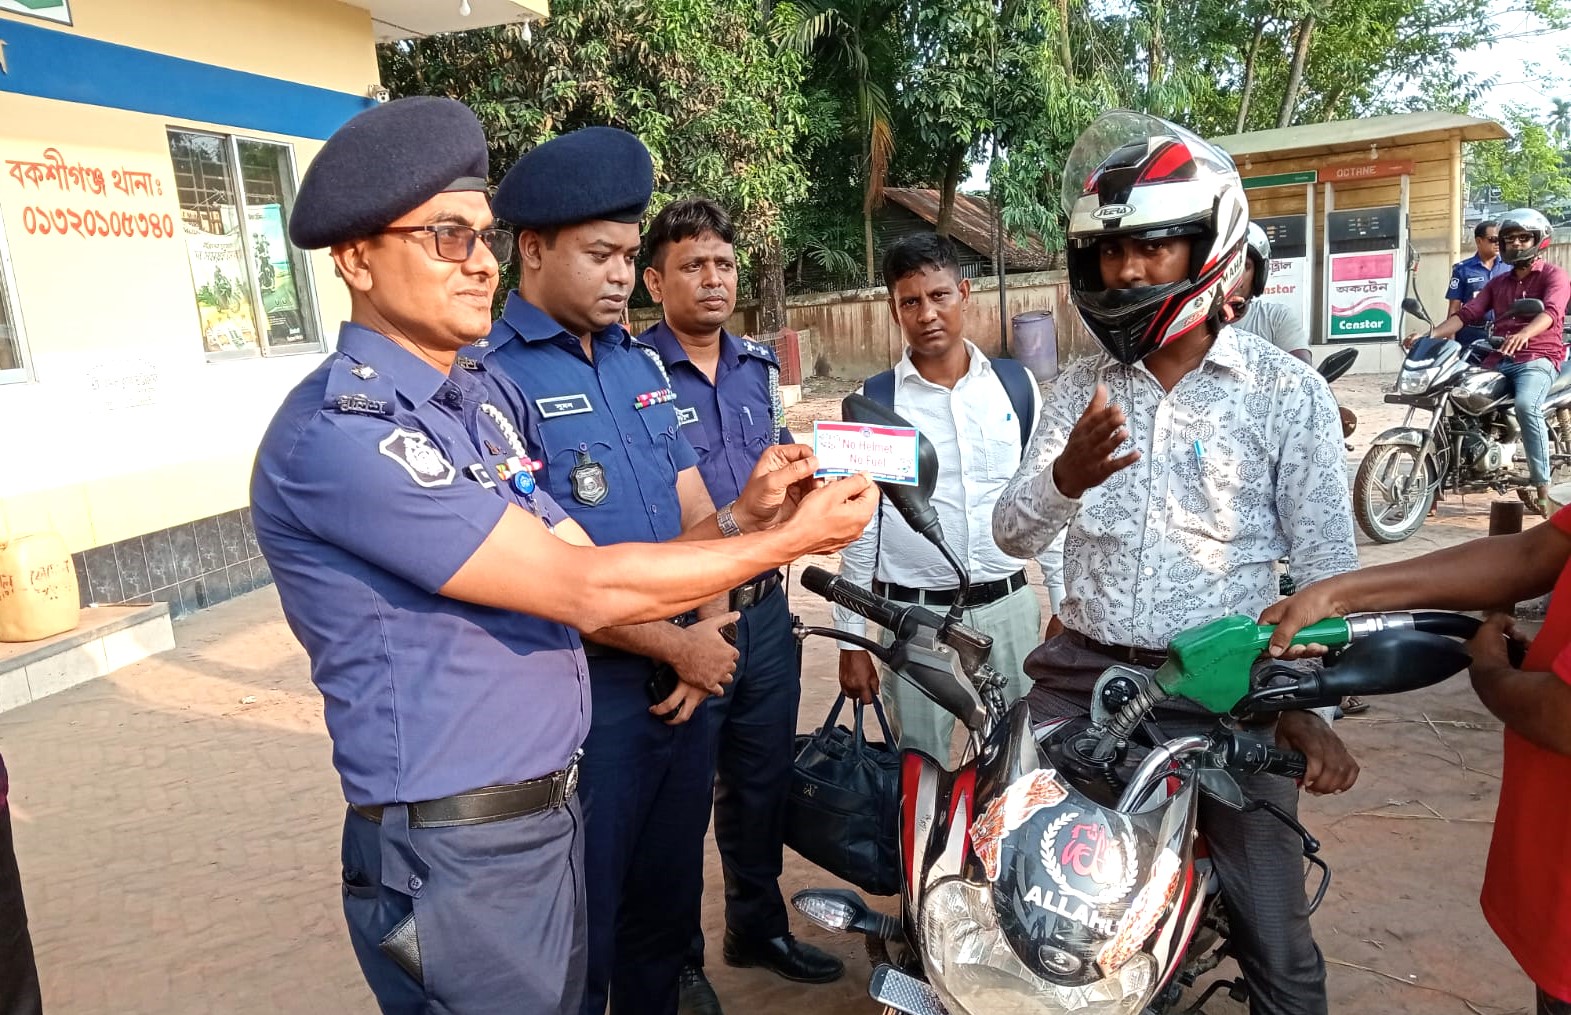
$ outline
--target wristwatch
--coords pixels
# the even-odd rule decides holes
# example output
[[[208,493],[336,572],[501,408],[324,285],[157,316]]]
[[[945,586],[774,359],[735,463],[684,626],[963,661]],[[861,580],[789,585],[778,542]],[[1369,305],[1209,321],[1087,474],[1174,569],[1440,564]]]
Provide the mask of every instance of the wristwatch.
[[[742,531],[734,519],[733,514],[734,500],[719,509],[716,514],[716,521],[719,529],[724,537],[733,537],[741,535]]]

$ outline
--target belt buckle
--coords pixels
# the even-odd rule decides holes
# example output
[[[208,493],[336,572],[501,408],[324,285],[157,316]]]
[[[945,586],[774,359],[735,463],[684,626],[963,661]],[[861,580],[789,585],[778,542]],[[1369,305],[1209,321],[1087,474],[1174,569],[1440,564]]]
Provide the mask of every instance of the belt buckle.
[[[578,749],[573,755],[568,765],[553,782],[552,794],[550,803],[550,807],[557,808],[565,805],[576,791],[579,779],[579,772],[578,765],[583,753],[582,749]]]
[[[731,600],[731,610],[736,611],[745,610],[756,603],[757,599],[758,583],[754,582],[741,586],[733,590]]]

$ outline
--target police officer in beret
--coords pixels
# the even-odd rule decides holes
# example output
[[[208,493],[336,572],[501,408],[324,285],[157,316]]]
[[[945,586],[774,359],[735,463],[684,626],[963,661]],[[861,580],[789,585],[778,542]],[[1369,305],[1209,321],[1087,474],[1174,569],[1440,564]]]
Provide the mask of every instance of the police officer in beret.
[[[773,568],[730,592],[728,606],[740,614],[736,644],[741,657],[727,694],[706,704],[717,724],[714,794],[715,837],[724,869],[726,929],[722,956],[729,965],[765,967],[790,980],[827,983],[842,974],[840,960],[790,935],[786,907],[777,883],[782,870],[783,830],[800,693],[800,662],[781,573]],[[784,425],[777,356],[765,345],[730,334],[724,326],[735,307],[738,274],[733,223],[724,208],[708,198],[684,198],[667,205],[652,221],[642,241],[649,263],[642,276],[653,299],[662,306],[663,319],[638,337],[659,352],[674,389],[680,430],[694,448],[708,494],[716,504],[733,501],[765,450],[794,440]],[[683,1012],[717,1015],[721,1009],[703,971],[704,941],[699,930],[682,973]]]
[[[493,202],[497,216],[517,226],[521,279],[484,347],[476,350],[488,369],[516,383],[531,412],[525,437],[542,485],[597,542],[669,542],[715,511],[677,416],[674,392],[654,348],[633,338],[619,323],[635,284],[641,220],[653,190],[652,158],[640,140],[621,130],[594,126],[552,139],[524,155],[502,180]],[[722,632],[738,618],[719,597],[691,615],[602,638],[587,646],[594,711],[580,780],[586,816],[585,860],[588,896],[589,962],[584,1012],[669,1013],[676,1011],[681,963],[698,922],[702,891],[703,838],[710,806],[709,711],[698,707],[730,681],[737,654]],[[732,508],[727,504],[716,516],[728,526]]]
[[[378,1002],[386,1012],[577,1012],[586,968],[581,819],[575,788],[591,709],[583,651],[577,632],[667,617],[801,553],[841,545],[867,520],[873,498],[855,487],[789,488],[815,463],[778,456],[763,464],[733,509],[733,522],[750,533],[721,542],[717,522],[698,527],[713,543],[595,547],[523,467],[520,407],[496,404],[479,365],[454,367],[460,349],[487,334],[499,266],[513,253],[512,235],[495,227],[486,195],[487,151],[480,125],[468,108],[446,98],[410,98],[375,107],[350,120],[326,142],[300,186],[289,235],[302,248],[328,247],[352,302],[335,351],[288,395],[262,438],[250,488],[257,538],[275,578],[286,619],[306,650],[319,688],[347,807],[342,844],[343,904],[356,956]]]

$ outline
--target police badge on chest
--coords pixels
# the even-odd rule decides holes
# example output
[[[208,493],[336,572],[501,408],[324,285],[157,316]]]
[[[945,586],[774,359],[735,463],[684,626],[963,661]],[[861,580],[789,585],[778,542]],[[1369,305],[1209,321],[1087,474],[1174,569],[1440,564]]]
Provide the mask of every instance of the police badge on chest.
[[[587,506],[597,506],[605,500],[609,491],[603,463],[594,461],[587,452],[581,452],[578,463],[571,471],[569,477],[574,499]]]

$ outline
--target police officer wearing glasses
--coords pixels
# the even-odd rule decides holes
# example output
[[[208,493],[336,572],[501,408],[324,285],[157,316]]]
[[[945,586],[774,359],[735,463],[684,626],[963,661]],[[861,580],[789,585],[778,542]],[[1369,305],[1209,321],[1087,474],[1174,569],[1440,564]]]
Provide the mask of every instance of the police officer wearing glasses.
[[[343,903],[353,948],[383,1011],[574,1013],[579,1009],[585,970],[583,823],[576,794],[581,748],[591,717],[587,668],[578,632],[661,618],[693,607],[768,567],[851,540],[872,514],[865,479],[811,491],[791,486],[812,469],[813,459],[764,461],[732,512],[743,529],[766,529],[725,541],[713,520],[694,530],[712,543],[594,547],[547,493],[522,480],[521,406],[497,403],[480,364],[456,365],[459,350],[487,334],[499,266],[513,250],[510,235],[495,228],[486,195],[487,148],[478,120],[457,101],[429,97],[398,100],[359,114],[328,140],[305,176],[289,229],[303,249],[329,248],[352,301],[336,350],[287,396],[262,438],[250,488],[258,542],[274,574],[286,619],[311,658],[347,806],[342,845]]]

